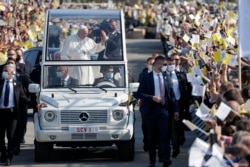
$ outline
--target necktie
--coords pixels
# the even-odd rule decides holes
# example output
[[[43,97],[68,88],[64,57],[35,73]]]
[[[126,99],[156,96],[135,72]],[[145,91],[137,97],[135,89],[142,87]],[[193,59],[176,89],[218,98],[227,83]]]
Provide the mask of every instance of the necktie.
[[[67,81],[65,80],[63,80],[63,86],[67,86]]]
[[[4,101],[4,105],[6,108],[9,104],[9,94],[10,90],[9,81],[6,81],[5,90]]]
[[[160,95],[162,99],[162,102],[161,102],[164,106],[165,102],[165,98],[164,87],[159,73],[158,75],[157,73],[159,82],[160,90]]]
[[[170,72],[169,76],[170,74],[170,80],[171,88],[173,88],[173,83],[172,72]]]

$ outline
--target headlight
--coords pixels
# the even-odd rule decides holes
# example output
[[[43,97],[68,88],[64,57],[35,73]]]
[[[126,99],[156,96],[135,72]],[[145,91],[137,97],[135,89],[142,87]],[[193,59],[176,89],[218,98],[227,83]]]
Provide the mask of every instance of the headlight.
[[[55,120],[56,116],[54,112],[52,111],[46,111],[44,115],[44,119],[48,122],[51,122]]]
[[[114,120],[118,121],[122,119],[124,115],[124,114],[123,110],[113,110],[112,113]]]

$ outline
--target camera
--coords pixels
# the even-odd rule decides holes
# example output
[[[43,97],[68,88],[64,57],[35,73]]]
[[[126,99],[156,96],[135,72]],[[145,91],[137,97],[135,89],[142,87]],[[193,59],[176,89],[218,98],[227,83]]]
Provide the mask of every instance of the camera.
[[[225,148],[225,152],[226,154],[230,154],[234,156],[236,156],[240,154],[241,153],[241,149],[237,147],[233,146],[229,147],[227,147]]]
[[[97,24],[93,25],[91,34],[90,35],[95,41],[96,42],[100,42],[101,40],[101,35],[102,35],[101,31],[104,31],[107,35],[110,31],[109,21],[110,20],[106,19],[104,20],[99,24]]]

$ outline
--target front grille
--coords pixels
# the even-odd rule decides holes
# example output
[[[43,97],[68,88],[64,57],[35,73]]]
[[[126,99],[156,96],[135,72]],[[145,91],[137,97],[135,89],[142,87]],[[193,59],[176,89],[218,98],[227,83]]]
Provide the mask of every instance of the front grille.
[[[83,133],[85,134],[82,133],[80,134],[72,134],[71,137],[72,135],[72,140],[76,140],[83,139],[93,140],[97,138],[97,134],[95,133]]]
[[[61,124],[64,125],[82,124],[86,124],[103,123],[107,123],[108,114],[107,110],[95,110],[87,111],[69,110],[64,110],[60,112],[61,120]],[[80,119],[82,113],[87,113],[88,117],[87,120],[84,121]]]

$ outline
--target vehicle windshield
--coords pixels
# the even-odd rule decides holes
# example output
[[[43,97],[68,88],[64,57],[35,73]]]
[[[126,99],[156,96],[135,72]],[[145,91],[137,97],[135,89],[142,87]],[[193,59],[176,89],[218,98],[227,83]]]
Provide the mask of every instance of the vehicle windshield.
[[[63,61],[93,61],[91,60],[100,61],[123,61],[125,57],[123,50],[125,50],[123,46],[122,37],[122,26],[121,21],[123,18],[118,10],[67,10],[67,13],[63,10],[49,10],[47,14],[48,14],[48,18],[46,27],[47,35],[45,36],[46,40],[46,56],[45,61],[53,61],[58,60],[51,54],[49,54],[52,48],[60,48],[61,53],[60,60]]]
[[[88,87],[111,88],[124,88],[126,79],[125,78],[125,66],[123,65],[116,65],[118,64],[110,65],[68,65],[64,64],[62,65],[45,65],[43,68],[43,86],[45,89],[56,88],[80,88],[88,86]]]

